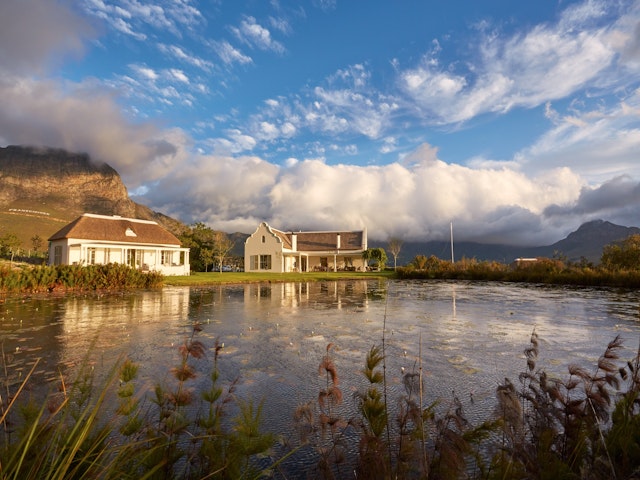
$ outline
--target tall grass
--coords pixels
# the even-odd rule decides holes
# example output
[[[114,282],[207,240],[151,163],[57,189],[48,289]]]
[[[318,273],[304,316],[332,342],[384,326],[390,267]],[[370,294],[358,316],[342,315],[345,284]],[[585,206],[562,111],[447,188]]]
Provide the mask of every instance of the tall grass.
[[[475,259],[462,258],[454,263],[432,256],[428,258],[418,255],[410,265],[397,268],[396,273],[399,279],[433,279],[478,280],[537,283],[567,285],[600,286],[609,286],[633,288],[640,288],[640,270],[632,268],[628,269],[611,269],[604,266],[597,267],[585,262],[571,263],[560,259],[540,258],[533,262],[529,262],[518,265],[509,265],[494,261],[479,261]]]
[[[234,399],[234,383],[225,388],[219,383],[218,356],[222,347],[217,342],[214,350],[208,388],[197,395],[190,384],[199,374],[196,368],[199,361],[205,360],[207,348],[194,337],[201,329],[194,324],[192,336],[179,347],[180,361],[171,371],[170,379],[165,383],[156,385],[153,392],[136,392],[137,365],[125,358],[114,366],[102,386],[94,386],[94,372],[87,362],[69,386],[62,378],[59,392],[52,392],[44,402],[37,403],[24,396],[24,387],[30,380],[29,374],[17,391],[11,394],[14,400],[8,405],[1,401],[0,425],[3,429],[0,445],[0,478],[21,480],[60,479],[197,479],[206,478],[227,479],[256,478],[265,472],[254,461],[256,454],[266,454],[274,442],[273,434],[260,432],[261,405]],[[233,403],[238,412],[233,418],[228,410]]]
[[[40,403],[24,395],[31,373],[15,391],[0,394],[0,479],[226,479],[275,477],[279,478],[460,479],[611,479],[636,478],[640,472],[640,350],[629,360],[620,359],[622,340],[614,338],[591,369],[569,364],[565,378],[551,377],[538,363],[540,344],[535,330],[525,351],[525,366],[516,380],[506,379],[496,387],[495,409],[479,425],[471,425],[456,394],[425,405],[423,392],[430,390],[421,373],[421,361],[403,374],[403,392],[392,395],[385,378],[386,359],[382,345],[373,345],[366,354],[361,385],[340,386],[339,359],[330,343],[317,369],[324,383],[316,398],[292,411],[292,424],[300,434],[300,446],[311,450],[316,461],[305,467],[286,465],[287,453],[275,458],[272,450],[277,432],[265,433],[261,430],[262,402],[235,398],[235,381],[222,385],[218,361],[223,346],[217,339],[211,351],[198,338],[200,327],[194,324],[190,335],[178,349],[179,359],[167,379],[147,391],[137,385],[138,366],[126,358],[115,364],[101,385],[95,385],[94,371],[86,364],[70,383],[61,377],[59,390]],[[350,418],[339,412],[344,390],[353,391]],[[202,367],[210,369],[205,386],[196,391],[194,385]]]

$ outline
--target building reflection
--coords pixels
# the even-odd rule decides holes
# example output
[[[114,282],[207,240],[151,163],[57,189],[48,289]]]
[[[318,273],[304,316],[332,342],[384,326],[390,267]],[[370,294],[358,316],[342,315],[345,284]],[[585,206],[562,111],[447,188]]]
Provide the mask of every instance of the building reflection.
[[[186,318],[189,310],[189,290],[185,288],[165,289],[137,292],[133,294],[109,295],[98,299],[73,296],[66,301],[61,319],[64,324],[64,330],[67,335],[80,334],[84,335],[99,331],[103,333],[105,328],[121,327],[131,322],[140,323],[158,322],[166,318]]]
[[[298,308],[312,304],[318,307],[339,309],[348,308],[367,308],[371,287],[371,282],[365,280],[357,281],[315,282],[291,282],[267,284],[244,284],[244,305],[252,309],[257,303],[266,307],[277,307]]]

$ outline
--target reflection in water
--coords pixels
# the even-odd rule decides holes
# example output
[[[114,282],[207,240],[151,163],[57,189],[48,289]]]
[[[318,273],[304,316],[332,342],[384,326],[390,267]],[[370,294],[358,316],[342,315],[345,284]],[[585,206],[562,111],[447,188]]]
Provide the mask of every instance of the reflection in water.
[[[219,362],[224,381],[238,380],[237,395],[266,400],[264,412],[271,430],[280,433],[290,432],[291,416],[296,405],[315,399],[325,380],[316,373],[328,342],[335,345],[334,355],[345,397],[366,385],[360,372],[368,349],[382,340],[384,323],[390,398],[402,392],[402,372],[416,369],[420,359],[426,372],[425,402],[450,399],[452,390],[464,401],[466,414],[474,422],[486,419],[492,410],[495,386],[506,376],[514,380],[526,364],[522,354],[534,327],[542,340],[540,364],[553,374],[564,375],[569,362],[592,367],[608,342],[620,333],[631,357],[640,336],[640,292],[622,292],[600,289],[573,289],[487,283],[416,282],[364,280],[356,281],[260,284],[189,288],[169,288],[112,295],[90,295],[27,299],[8,298],[0,306],[0,331],[7,374],[2,379],[2,392],[14,389],[38,356],[42,358],[34,384],[53,389],[59,373],[70,375],[86,359],[103,372],[122,354],[141,364],[141,384],[149,387],[166,379],[168,370],[179,362],[177,348],[191,333],[195,321],[203,326],[198,338],[213,350],[216,339],[225,345]],[[195,384],[204,387],[213,354],[195,365],[200,374]],[[353,402],[346,400],[338,413],[348,418],[354,414]]]

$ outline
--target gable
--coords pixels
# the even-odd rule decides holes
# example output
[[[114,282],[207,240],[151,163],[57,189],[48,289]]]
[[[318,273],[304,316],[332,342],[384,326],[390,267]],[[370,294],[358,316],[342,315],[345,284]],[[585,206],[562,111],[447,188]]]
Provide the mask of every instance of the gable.
[[[181,246],[178,238],[155,222],[121,217],[111,217],[99,215],[84,214],[51,236],[48,241],[62,240],[70,238],[95,241],[119,243],[157,244]]]

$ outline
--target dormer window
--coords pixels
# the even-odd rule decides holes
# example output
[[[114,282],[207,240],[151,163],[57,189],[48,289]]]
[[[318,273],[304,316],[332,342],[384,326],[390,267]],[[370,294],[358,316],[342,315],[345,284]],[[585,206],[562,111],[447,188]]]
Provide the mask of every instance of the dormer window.
[[[137,236],[135,232],[129,227],[128,227],[125,232],[125,235],[128,237],[135,237]]]

